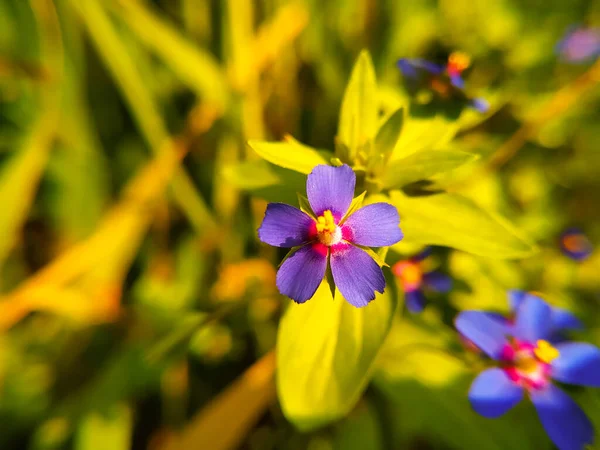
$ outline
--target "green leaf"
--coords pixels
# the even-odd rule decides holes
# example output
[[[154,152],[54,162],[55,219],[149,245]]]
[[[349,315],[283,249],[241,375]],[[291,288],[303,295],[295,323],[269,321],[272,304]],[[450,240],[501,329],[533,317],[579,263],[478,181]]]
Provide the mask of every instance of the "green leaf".
[[[481,208],[470,200],[461,196],[452,194],[440,194],[416,197],[409,197],[398,191],[390,191],[391,204],[397,207],[401,218],[401,227],[408,242],[425,245],[435,245],[446,246],[469,252],[477,255],[504,259],[523,258],[531,255],[537,250],[535,246],[522,238],[515,228],[504,219]]]
[[[98,450],[110,448],[116,450],[124,450],[129,449],[131,445],[133,425],[133,418],[130,410],[124,405],[119,405],[112,408],[109,414],[103,416],[97,413],[91,413],[84,419],[77,434],[75,445],[75,450]]]
[[[345,301],[338,291],[333,301],[326,282],[323,282],[312,299],[304,304],[290,304],[280,324],[277,342],[277,388],[283,411],[288,420],[301,430],[311,430],[345,416],[355,405],[369,380],[373,363],[388,333],[396,305],[395,297],[388,288],[365,308],[356,308]]]
[[[362,401],[352,412],[351,414],[335,427],[334,432],[333,450],[380,450],[385,449],[382,428],[379,422],[379,417],[375,408],[365,401]]]
[[[228,103],[229,94],[225,74],[212,54],[195,45],[179,32],[175,26],[162,19],[160,15],[154,13],[147,7],[138,2],[107,1],[106,5],[114,9],[118,17],[126,22],[128,26],[146,46],[162,58],[169,67],[191,88],[200,94],[203,99],[211,101],[220,111],[224,111]]]
[[[279,167],[259,159],[233,164],[225,167],[221,173],[227,182],[256,196],[272,202],[281,202],[294,205],[297,200],[297,193],[305,191],[306,180],[305,176],[296,172]]]
[[[356,246],[362,249],[371,256],[380,267],[389,267],[389,266],[385,261],[385,254],[380,255],[378,252],[376,252],[369,247],[364,246],[356,244],[353,244]]]
[[[387,167],[383,182],[383,188],[398,188],[417,181],[427,179],[435,175],[449,171],[476,160],[480,157],[474,154],[460,151],[448,150],[434,150],[430,151],[421,151],[413,154],[401,159],[394,161]]]
[[[393,113],[382,125],[379,130],[375,139],[374,145],[374,149],[372,157],[376,160],[380,159],[384,164],[389,160],[400,137],[404,122],[404,109],[400,108]]]
[[[298,202],[300,209],[314,218],[316,217],[315,213],[313,211],[309,201],[304,195],[298,194],[297,193],[298,201]]]
[[[338,132],[338,139],[346,148],[347,155],[339,155],[344,162],[352,163],[360,151],[366,149],[374,137],[377,130],[378,110],[378,94],[375,73],[371,57],[367,51],[362,51],[358,58],[345,91],[340,113]]]
[[[278,166],[305,174],[309,174],[316,165],[323,164],[328,164],[328,160],[318,151],[310,147],[293,142],[271,142],[252,140],[247,143],[260,157],[269,162]]]
[[[429,150],[443,146],[450,142],[456,133],[459,127],[457,121],[448,117],[436,110],[432,110],[426,105],[422,105],[411,103],[405,121],[402,132],[390,160],[400,159],[418,151]]]
[[[2,265],[17,242],[20,230],[26,219],[35,196],[40,179],[44,172],[51,148],[54,122],[49,114],[43,114],[36,123],[31,131],[24,139],[22,146],[4,165],[0,174],[0,200],[3,206],[3,212],[0,216],[0,265]]]
[[[340,223],[342,223],[352,214],[363,206],[364,199],[366,194],[366,191],[365,191],[358,196],[354,198],[353,199],[350,206],[349,206],[348,210],[344,216],[340,221]]]

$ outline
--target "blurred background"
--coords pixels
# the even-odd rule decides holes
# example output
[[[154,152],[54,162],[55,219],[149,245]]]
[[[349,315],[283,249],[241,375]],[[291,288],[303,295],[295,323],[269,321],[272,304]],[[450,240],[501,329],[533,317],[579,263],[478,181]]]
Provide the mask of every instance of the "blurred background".
[[[519,288],[543,292],[550,302],[572,310],[587,326],[576,338],[600,344],[600,252],[578,262],[560,252],[560,232],[576,225],[594,242],[600,242],[600,68],[592,61],[573,64],[557,56],[556,45],[571,26],[600,26],[600,2],[589,0],[304,0],[1,0],[0,17],[0,449],[212,449],[417,449],[552,449],[530,405],[524,403],[501,420],[485,420],[471,411],[465,394],[474,374],[454,353],[461,350],[451,325],[454,312],[471,307],[507,311],[506,289]],[[482,156],[477,163],[455,173],[447,188],[504,215],[541,248],[537,255],[519,260],[490,259],[436,247],[429,263],[454,279],[450,293],[429,295],[429,305],[420,316],[399,311],[373,371],[373,381],[348,416],[316,431],[300,432],[284,418],[276,395],[274,350],[280,317],[290,301],[279,295],[273,281],[282,253],[258,242],[256,234],[267,200],[284,199],[296,205],[294,183],[303,191],[304,176],[287,170],[281,188],[265,188],[272,172],[243,162],[258,159],[245,142],[250,139],[281,141],[287,134],[312,147],[333,150],[342,95],[359,51],[369,49],[377,75],[381,108],[391,110],[408,99],[396,61],[402,57],[420,57],[443,62],[455,49],[470,55],[472,63],[465,75],[468,93],[487,99],[492,108],[485,114],[467,110],[457,121],[452,147]],[[600,393],[570,389],[596,426],[600,428]],[[437,124],[425,121],[421,139],[425,147]],[[390,256],[391,263],[410,256],[414,249],[407,248]]]

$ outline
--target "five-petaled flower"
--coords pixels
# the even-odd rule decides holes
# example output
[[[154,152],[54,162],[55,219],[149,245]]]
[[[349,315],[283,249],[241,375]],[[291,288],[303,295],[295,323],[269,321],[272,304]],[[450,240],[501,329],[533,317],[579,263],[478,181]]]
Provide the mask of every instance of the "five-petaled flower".
[[[386,203],[374,203],[349,212],[355,190],[356,176],[348,165],[337,167],[317,165],[307,177],[307,197],[312,211],[306,212],[286,204],[270,202],[258,232],[261,241],[274,246],[288,248],[296,247],[283,262],[277,273],[276,284],[281,293],[302,304],[313,296],[326,274],[328,264],[336,286],[347,301],[357,307],[365,306],[375,298],[375,291],[384,293],[385,281],[381,268],[369,254],[361,247],[381,247],[393,245],[401,240],[403,236],[399,226],[399,216],[395,207]]]
[[[426,303],[426,299],[423,290],[427,289],[438,292],[446,292],[450,290],[452,284],[452,280],[444,274],[436,270],[428,271],[422,262],[432,253],[429,247],[423,251],[407,260],[403,260],[398,262],[392,266],[392,272],[396,277],[404,290],[406,306],[410,312],[415,313],[421,312],[424,308]]]
[[[551,380],[578,385],[600,387],[600,349],[588,343],[571,342],[551,343],[553,331],[551,307],[538,297],[529,296],[518,307],[513,323],[508,326],[497,320],[496,315],[480,311],[465,311],[459,314],[455,321],[456,327],[463,336],[498,363],[499,367],[487,369],[477,377],[470,388],[469,399],[474,410],[484,417],[493,418],[501,416],[522,400],[525,393],[529,396],[548,435],[560,450],[571,450],[582,449],[593,440],[594,431],[591,423],[577,404],[559,388],[553,384]]]
[[[432,91],[440,98],[445,100],[452,99],[457,99],[466,102],[467,105],[483,113],[490,109],[488,104],[483,98],[470,98],[466,95],[464,79],[462,77],[462,72],[470,66],[470,60],[468,56],[459,52],[455,52],[450,55],[448,61],[445,65],[438,64],[419,58],[400,58],[397,63],[407,82],[407,86],[413,93],[423,89]]]
[[[585,62],[597,58],[600,54],[600,28],[588,28],[580,26],[570,28],[556,46],[556,50],[562,60],[573,63]]]
[[[560,246],[563,253],[570,258],[576,261],[582,261],[588,258],[591,254],[593,250],[592,244],[586,235],[578,228],[568,228],[560,235]]]

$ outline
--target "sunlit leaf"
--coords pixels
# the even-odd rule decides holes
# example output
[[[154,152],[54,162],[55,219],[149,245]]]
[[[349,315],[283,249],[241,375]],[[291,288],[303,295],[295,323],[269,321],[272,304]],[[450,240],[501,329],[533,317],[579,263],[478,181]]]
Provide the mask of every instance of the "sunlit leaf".
[[[323,282],[312,300],[300,305],[291,303],[280,325],[277,343],[277,380],[279,397],[285,416],[299,429],[310,430],[334,421],[349,412],[358,400],[369,379],[373,363],[388,332],[395,307],[395,301],[388,285],[385,292],[364,308],[356,308],[345,301],[338,291],[333,301],[327,283]]]
[[[371,57],[367,51],[363,51],[359,56],[352,73],[345,92],[341,108],[338,129],[338,140],[347,148],[348,155],[340,155],[342,160],[346,162],[353,162],[359,151],[364,150],[369,142],[373,139],[377,130],[378,108],[377,97],[377,87],[375,73]]]
[[[111,408],[109,412],[104,415],[97,413],[92,413],[85,417],[82,422],[78,431],[74,448],[77,450],[98,450],[110,448],[116,450],[126,450],[130,448],[133,434],[133,417],[131,412],[127,406],[121,404]]]
[[[405,111],[402,107],[393,113],[381,126],[377,133],[374,143],[372,159],[380,157],[384,163],[388,161],[393,152],[396,145],[400,137],[401,132],[403,128]]]
[[[309,174],[316,165],[323,164],[328,164],[329,161],[325,158],[316,150],[304,145],[286,142],[274,142],[256,141],[252,140],[247,143],[258,155],[267,161],[278,166],[305,174]]]
[[[504,219],[497,215],[483,209],[467,198],[452,194],[439,194],[415,197],[406,196],[399,191],[391,191],[390,196],[392,204],[397,207],[401,218],[401,227],[407,241],[424,245],[436,245],[452,247],[479,255],[506,259],[527,257],[533,254],[536,250],[535,246],[522,238],[515,228]]]
[[[387,166],[383,181],[383,188],[398,188],[417,181],[427,179],[435,175],[449,171],[478,159],[478,155],[465,152],[449,150],[434,150],[432,151],[421,151],[410,155],[404,158],[395,160]]]

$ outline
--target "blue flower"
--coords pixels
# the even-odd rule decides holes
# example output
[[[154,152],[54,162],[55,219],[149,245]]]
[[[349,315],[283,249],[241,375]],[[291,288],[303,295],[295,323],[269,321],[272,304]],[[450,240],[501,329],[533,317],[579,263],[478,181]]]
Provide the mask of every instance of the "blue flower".
[[[591,254],[593,250],[592,244],[585,234],[579,228],[568,228],[561,234],[560,241],[560,246],[563,253],[570,258],[576,261],[582,261],[588,258]]]
[[[593,443],[594,431],[592,425],[579,406],[551,381],[585,386],[600,387],[600,349],[588,343],[564,342],[553,344],[549,341],[553,333],[552,308],[538,297],[530,296],[518,308],[513,324],[507,325],[497,320],[496,316],[483,311],[465,311],[459,314],[455,321],[455,325],[459,332],[482,351],[498,363],[498,367],[485,370],[474,380],[469,392],[469,400],[474,410],[484,417],[493,418],[501,416],[522,400],[526,392],[535,407],[541,422],[549,437],[560,450],[583,450],[586,444]]]
[[[446,65],[442,65],[418,58],[401,58],[397,63],[405,78],[409,90],[414,93],[422,89],[426,89],[434,92],[439,98],[446,99],[457,98],[467,102],[467,105],[483,113],[490,109],[488,104],[483,98],[476,98],[472,99],[467,96],[464,90],[465,83],[461,73],[470,66],[470,60],[467,55],[457,52],[451,54]]]
[[[395,207],[387,203],[374,203],[349,212],[355,190],[356,176],[348,165],[337,167],[317,165],[307,177],[307,196],[311,211],[306,212],[283,203],[270,203],[267,207],[264,219],[258,231],[259,240],[274,246],[288,248],[297,247],[289,253],[277,272],[276,283],[280,292],[298,303],[303,303],[312,298],[324,277],[329,266],[336,286],[347,301],[355,307],[365,306],[375,298],[375,292],[383,292],[386,284],[381,268],[362,247],[380,247],[393,245],[401,240],[403,235],[399,227],[399,216]]]
[[[425,258],[430,255],[431,251],[428,247],[427,249],[415,256],[407,260],[400,261],[392,266],[392,272],[398,279],[405,293],[405,302],[409,311],[413,313],[419,313],[425,308],[426,301],[423,289],[427,289],[438,292],[446,292],[450,290],[452,285],[452,280],[446,275],[438,271],[426,271],[422,263]]]
[[[581,26],[577,27],[572,27],[568,30],[563,38],[556,46],[556,50],[562,60],[573,63],[585,62],[597,58],[600,54],[600,29],[596,28],[588,28]]]

